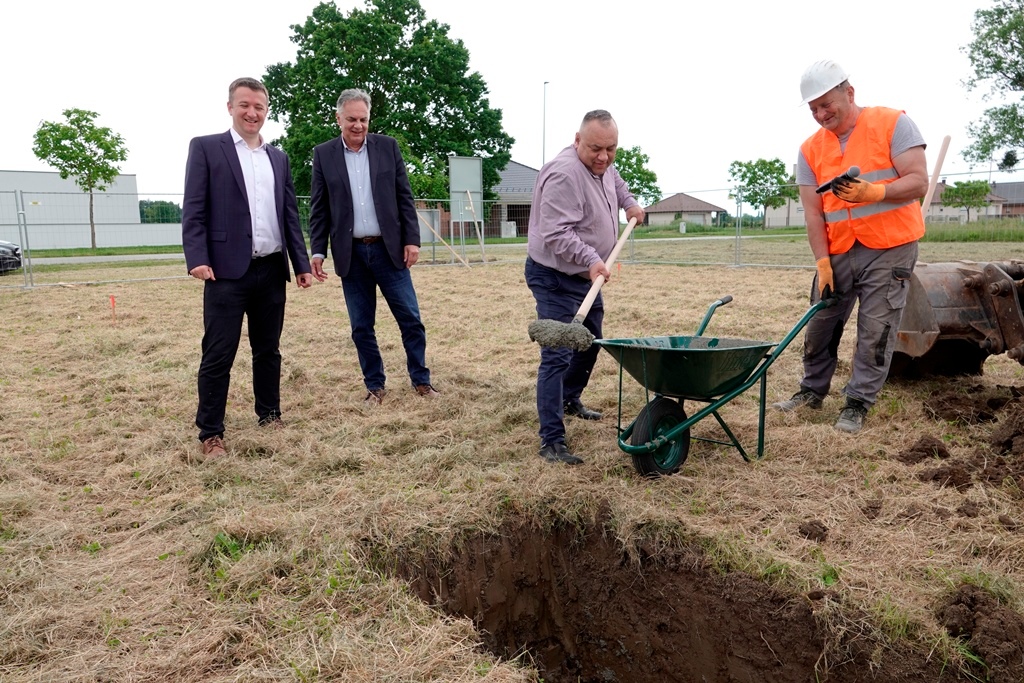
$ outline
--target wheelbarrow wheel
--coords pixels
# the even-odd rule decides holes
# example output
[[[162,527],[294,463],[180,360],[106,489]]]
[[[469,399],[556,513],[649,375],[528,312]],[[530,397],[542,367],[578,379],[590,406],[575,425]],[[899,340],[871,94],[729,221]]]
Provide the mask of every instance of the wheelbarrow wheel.
[[[663,436],[687,419],[684,409],[678,402],[660,395],[645,406],[635,421],[633,431],[630,438],[631,445],[636,446],[644,445],[659,436]],[[691,440],[690,430],[686,429],[672,441],[663,445],[653,452],[632,454],[634,468],[643,476],[654,477],[675,474],[687,458]]]

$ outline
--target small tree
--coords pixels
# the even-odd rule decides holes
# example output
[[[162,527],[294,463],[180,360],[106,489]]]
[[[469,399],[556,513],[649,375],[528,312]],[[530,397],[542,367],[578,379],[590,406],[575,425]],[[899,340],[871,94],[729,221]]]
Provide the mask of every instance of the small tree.
[[[990,191],[990,187],[987,181],[981,180],[973,181],[960,181],[951,186],[947,186],[941,195],[941,199],[944,206],[960,208],[967,208],[967,221],[970,222],[970,208],[980,209],[987,204],[987,196]]]
[[[743,186],[743,201],[752,205],[762,207],[765,218],[761,228],[766,222],[768,208],[780,208],[785,205],[787,199],[797,199],[798,191],[795,185],[790,183],[791,176],[787,171],[786,164],[780,159],[776,158],[771,160],[760,159],[746,162],[734,161],[730,166],[729,173],[731,178]]]
[[[643,206],[648,206],[661,200],[663,195],[657,183],[657,175],[646,167],[650,160],[638,145],[627,149],[619,149],[616,153],[614,166],[638,202]]]
[[[96,235],[94,213],[94,190],[105,191],[119,173],[117,163],[125,161],[127,153],[122,137],[105,127],[97,127],[94,122],[98,114],[91,111],[71,108],[63,111],[65,122],[41,122],[34,136],[33,151],[37,157],[57,170],[63,180],[72,177],[82,190],[89,193],[89,212],[91,243],[92,248],[96,249]]]

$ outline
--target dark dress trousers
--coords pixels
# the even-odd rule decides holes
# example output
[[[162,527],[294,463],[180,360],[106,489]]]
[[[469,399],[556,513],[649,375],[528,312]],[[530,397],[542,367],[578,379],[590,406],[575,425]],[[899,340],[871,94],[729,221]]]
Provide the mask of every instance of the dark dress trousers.
[[[289,260],[297,273],[311,272],[298,214],[287,154],[267,144],[266,148],[274,176],[274,196],[284,253],[253,259],[252,222],[244,179],[232,136],[229,131],[221,134],[197,137],[191,141],[186,167],[182,227],[187,270],[203,265],[211,266],[215,280],[205,280],[203,353],[198,376],[199,403],[196,420],[200,440],[222,434],[231,368],[240,341],[243,316],[248,318],[249,338],[253,356],[253,382],[256,416],[262,420],[280,415],[280,360],[279,343],[283,326],[286,282],[290,281]]]

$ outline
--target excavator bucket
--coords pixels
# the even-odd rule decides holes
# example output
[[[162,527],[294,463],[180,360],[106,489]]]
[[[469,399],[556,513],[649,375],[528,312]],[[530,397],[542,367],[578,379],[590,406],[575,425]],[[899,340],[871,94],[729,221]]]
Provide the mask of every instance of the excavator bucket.
[[[988,356],[1006,353],[1008,358],[1024,364],[1024,314],[1021,309],[1024,292],[1024,261],[977,263],[968,260],[949,263],[928,264],[918,263],[915,267],[889,373],[890,377],[912,377],[930,374],[949,375],[982,374],[984,362]]]

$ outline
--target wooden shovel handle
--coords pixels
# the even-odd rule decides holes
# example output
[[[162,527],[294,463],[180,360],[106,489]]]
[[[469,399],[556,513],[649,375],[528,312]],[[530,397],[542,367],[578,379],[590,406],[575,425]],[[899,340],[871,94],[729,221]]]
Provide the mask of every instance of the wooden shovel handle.
[[[606,279],[603,275],[599,275],[594,281],[589,291],[572,322],[575,323],[581,323],[587,316],[598,294]],[[624,229],[605,264],[610,271],[621,250],[636,224],[636,218],[632,218]]]

